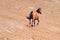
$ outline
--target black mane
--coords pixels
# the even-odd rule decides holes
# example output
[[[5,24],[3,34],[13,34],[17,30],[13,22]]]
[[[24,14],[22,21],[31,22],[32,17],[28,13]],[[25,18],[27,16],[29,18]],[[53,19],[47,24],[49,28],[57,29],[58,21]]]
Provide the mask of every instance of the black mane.
[[[36,10],[39,14],[41,10],[41,8],[38,8],[38,9]]]

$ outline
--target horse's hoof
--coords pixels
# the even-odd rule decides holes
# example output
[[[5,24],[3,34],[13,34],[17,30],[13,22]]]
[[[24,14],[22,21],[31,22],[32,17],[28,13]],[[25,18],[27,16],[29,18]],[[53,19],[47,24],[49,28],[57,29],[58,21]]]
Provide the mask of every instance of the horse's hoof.
[[[30,26],[33,27],[33,25]]]

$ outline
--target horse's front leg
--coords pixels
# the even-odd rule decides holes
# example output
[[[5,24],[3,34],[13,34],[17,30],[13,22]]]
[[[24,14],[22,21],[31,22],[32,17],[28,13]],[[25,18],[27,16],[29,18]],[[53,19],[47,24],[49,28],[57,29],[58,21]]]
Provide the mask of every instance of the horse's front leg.
[[[39,21],[40,22],[38,18],[37,22],[38,21],[37,25],[39,25]]]

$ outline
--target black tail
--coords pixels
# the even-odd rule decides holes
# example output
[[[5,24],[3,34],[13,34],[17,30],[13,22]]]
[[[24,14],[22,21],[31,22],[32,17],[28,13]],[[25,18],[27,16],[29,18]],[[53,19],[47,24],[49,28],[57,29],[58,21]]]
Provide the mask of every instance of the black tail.
[[[27,16],[26,18],[29,19],[31,18]]]
[[[28,17],[25,18],[29,19],[33,19],[33,14],[32,16],[33,11],[31,11]]]

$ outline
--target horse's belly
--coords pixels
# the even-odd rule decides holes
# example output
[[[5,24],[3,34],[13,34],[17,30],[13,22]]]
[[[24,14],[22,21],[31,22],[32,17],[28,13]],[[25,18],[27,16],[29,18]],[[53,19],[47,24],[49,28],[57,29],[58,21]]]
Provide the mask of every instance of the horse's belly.
[[[39,16],[34,16],[33,18],[36,20],[40,19],[39,18]]]
[[[38,20],[39,18],[40,17],[35,17],[35,20]]]

